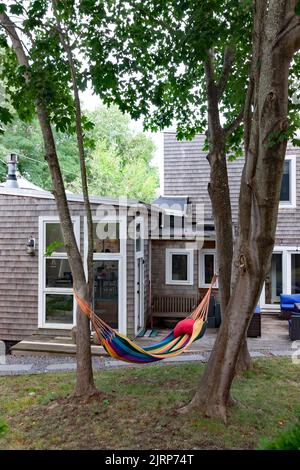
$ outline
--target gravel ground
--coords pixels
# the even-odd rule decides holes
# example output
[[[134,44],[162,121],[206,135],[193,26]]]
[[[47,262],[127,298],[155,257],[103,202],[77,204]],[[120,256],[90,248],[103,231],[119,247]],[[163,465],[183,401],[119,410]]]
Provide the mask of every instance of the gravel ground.
[[[75,357],[64,355],[53,355],[49,356],[45,355],[21,356],[15,356],[7,355],[5,358],[5,363],[0,363],[0,376],[9,375],[14,375],[51,372],[57,372],[72,371],[76,369],[76,362]],[[94,370],[107,369],[112,369],[122,367],[142,367],[139,365],[131,364],[109,358],[99,357],[93,357],[92,360]],[[206,362],[209,354],[184,354],[184,356],[180,356],[155,364],[158,365],[196,361]]]
[[[61,355],[53,355],[49,356],[45,355],[19,356],[6,355],[4,361],[0,359],[0,376],[11,375],[32,374],[76,371],[76,361],[75,356]],[[159,366],[167,365],[171,363],[178,364],[185,362],[197,362],[195,361],[207,362],[210,352],[203,352],[187,354],[188,353],[153,364]],[[110,358],[100,357],[93,357],[92,360],[94,370],[107,369],[111,369],[123,367],[141,367],[141,365],[131,364]],[[267,357],[276,357],[291,356],[294,351],[283,350],[279,351],[273,350],[254,351],[250,352],[252,358]]]

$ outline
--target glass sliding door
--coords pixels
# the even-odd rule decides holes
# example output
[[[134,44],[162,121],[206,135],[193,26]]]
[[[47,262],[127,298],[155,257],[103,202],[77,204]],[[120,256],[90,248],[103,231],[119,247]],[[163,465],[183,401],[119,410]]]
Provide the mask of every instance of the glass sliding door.
[[[291,293],[294,294],[300,294],[300,253],[292,253],[291,256]]]
[[[121,332],[126,334],[126,324],[127,320],[126,311],[126,286],[123,285],[126,280],[126,219],[121,216],[93,217],[93,224],[94,243],[93,252],[94,289],[93,306],[96,315],[100,317],[113,328]],[[85,244],[85,261],[87,252],[87,222],[85,217],[85,226],[84,230]]]
[[[266,278],[265,285],[265,304],[270,306],[275,305],[279,305],[280,301],[280,295],[283,291],[283,253],[273,253],[272,258],[271,264],[271,268]]]
[[[118,320],[119,288],[119,260],[96,260],[94,263],[94,312],[113,328],[118,328]]]

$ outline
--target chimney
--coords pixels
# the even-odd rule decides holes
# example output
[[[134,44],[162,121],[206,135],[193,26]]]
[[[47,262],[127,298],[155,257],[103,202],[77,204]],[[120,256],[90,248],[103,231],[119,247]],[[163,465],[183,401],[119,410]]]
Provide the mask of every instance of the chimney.
[[[18,156],[15,154],[11,154],[7,156],[8,173],[5,185],[5,187],[10,188],[19,188],[19,185],[17,179],[17,168]]]

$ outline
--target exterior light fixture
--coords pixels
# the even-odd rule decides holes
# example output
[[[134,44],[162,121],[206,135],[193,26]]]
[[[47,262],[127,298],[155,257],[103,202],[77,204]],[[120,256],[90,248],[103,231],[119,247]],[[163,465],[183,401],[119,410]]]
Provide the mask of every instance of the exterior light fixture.
[[[32,236],[28,239],[27,246],[27,254],[31,256],[34,256],[35,254],[35,240]]]

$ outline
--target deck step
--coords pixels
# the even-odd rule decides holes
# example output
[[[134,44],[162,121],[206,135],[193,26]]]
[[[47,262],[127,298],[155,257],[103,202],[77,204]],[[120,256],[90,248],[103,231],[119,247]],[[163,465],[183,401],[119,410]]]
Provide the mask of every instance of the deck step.
[[[55,341],[51,342],[50,341],[30,340],[23,340],[11,348],[11,355],[29,355],[33,353],[47,354],[76,354],[76,345],[71,343]],[[102,346],[91,345],[91,351],[93,356],[107,356],[107,353]]]

